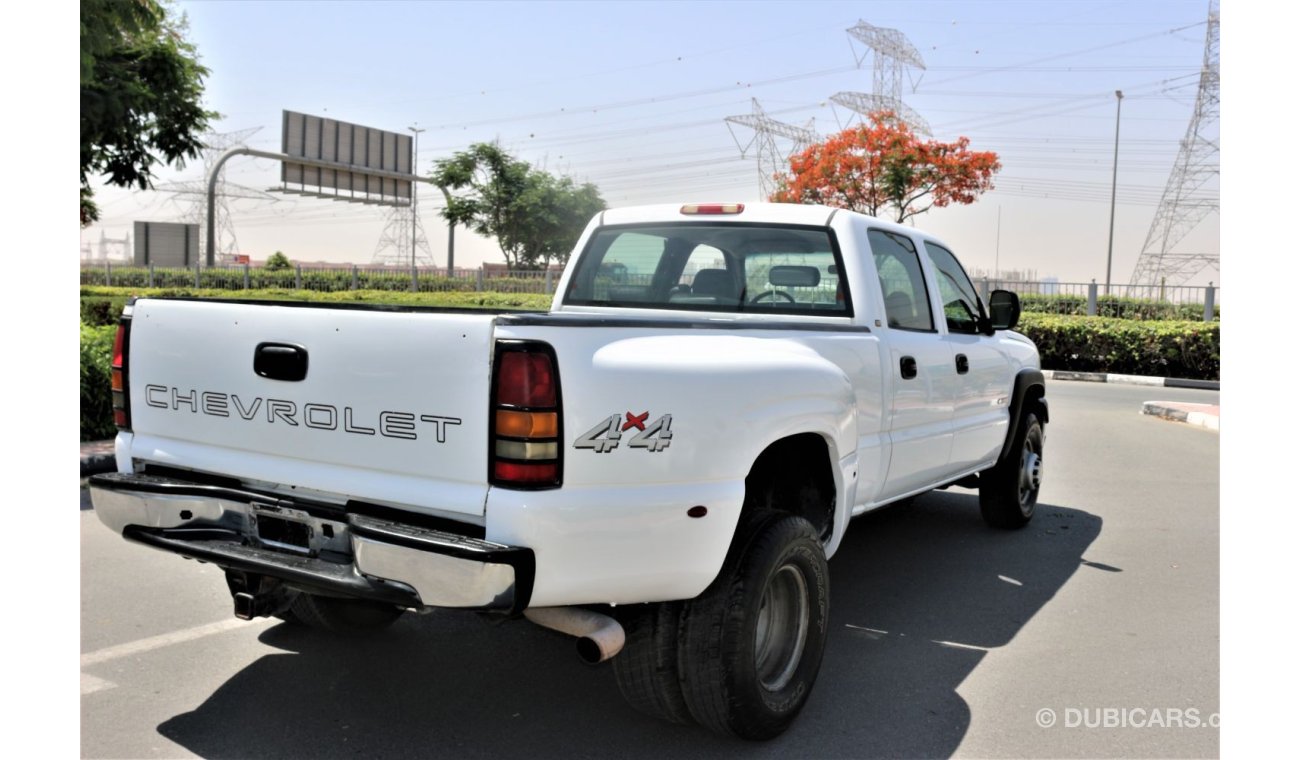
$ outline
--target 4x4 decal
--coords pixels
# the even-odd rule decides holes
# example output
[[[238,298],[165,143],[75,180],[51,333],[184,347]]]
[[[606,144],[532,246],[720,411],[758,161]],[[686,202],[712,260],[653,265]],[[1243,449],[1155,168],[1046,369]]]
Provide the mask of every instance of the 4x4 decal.
[[[663,451],[671,445],[672,433],[671,428],[672,414],[664,414],[652,422],[647,422],[651,413],[647,411],[637,415],[629,411],[623,414],[613,414],[576,439],[574,447],[578,449],[590,449],[598,453],[609,453],[619,446],[624,433],[633,429],[638,431],[627,444],[628,448],[644,449],[652,453]]]

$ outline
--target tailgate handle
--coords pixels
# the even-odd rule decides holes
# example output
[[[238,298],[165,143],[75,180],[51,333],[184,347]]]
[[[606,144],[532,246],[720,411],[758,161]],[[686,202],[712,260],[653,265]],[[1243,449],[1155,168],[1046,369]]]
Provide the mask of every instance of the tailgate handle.
[[[306,377],[308,366],[308,352],[303,346],[284,343],[263,342],[256,347],[253,367],[256,374],[269,379],[288,381],[301,381]]]

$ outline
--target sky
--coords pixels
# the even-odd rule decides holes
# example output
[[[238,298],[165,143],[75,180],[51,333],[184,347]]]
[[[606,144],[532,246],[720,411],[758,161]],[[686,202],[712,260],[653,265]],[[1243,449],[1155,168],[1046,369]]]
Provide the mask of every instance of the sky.
[[[1105,279],[1116,126],[1116,89],[1125,92],[1120,117],[1112,282],[1127,282],[1143,246],[1191,117],[1204,52],[1207,6],[1204,0],[1145,2],[725,2],[587,3],[257,2],[180,0],[175,6],[189,17],[189,35],[211,73],[206,83],[206,104],[223,115],[213,127],[220,133],[261,128],[247,139],[251,147],[278,152],[283,108],[394,131],[420,127],[419,169],[477,142],[497,140],[512,153],[546,170],[595,183],[610,206],[695,201],[759,201],[759,176],[751,129],[725,122],[727,116],[753,113],[753,99],[771,117],[827,135],[852,124],[857,115],[829,101],[834,93],[872,91],[872,53],[845,32],[860,20],[904,34],[926,66],[905,71],[903,100],[929,123],[937,140],[970,137],[972,149],[996,151],[1004,164],[992,190],[970,206],[933,209],[914,224],[948,241],[969,270],[1021,270],[1071,283]],[[389,211],[378,207],[265,193],[267,199],[230,201],[238,250],[259,260],[280,249],[293,260],[368,263],[375,257]],[[101,237],[122,238],[135,220],[182,221],[197,198],[161,191],[141,192],[98,188],[103,222],[81,231],[80,242],[97,255]],[[279,183],[275,161],[239,157],[228,164],[227,181],[259,192]],[[446,232],[435,193],[425,196],[419,213],[435,263],[446,265]],[[456,264],[504,260],[495,243],[458,229]],[[1174,251],[1219,253],[1219,217],[1212,212]],[[202,179],[201,161],[159,174],[158,186]],[[1221,282],[1212,268],[1191,283]]]

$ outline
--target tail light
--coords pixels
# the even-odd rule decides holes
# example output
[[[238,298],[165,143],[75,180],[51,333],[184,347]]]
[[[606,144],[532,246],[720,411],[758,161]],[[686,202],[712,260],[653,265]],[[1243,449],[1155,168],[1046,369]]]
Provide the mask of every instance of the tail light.
[[[115,424],[119,430],[129,432],[131,428],[129,391],[127,378],[129,365],[128,360],[130,327],[131,321],[129,316],[124,316],[119,322],[114,341],[111,368],[111,384],[112,406]]]
[[[562,481],[561,418],[561,399],[558,368],[553,349],[548,344],[530,341],[498,341],[496,348],[491,406],[490,465],[489,480],[493,485],[518,489],[542,489],[559,487]]]

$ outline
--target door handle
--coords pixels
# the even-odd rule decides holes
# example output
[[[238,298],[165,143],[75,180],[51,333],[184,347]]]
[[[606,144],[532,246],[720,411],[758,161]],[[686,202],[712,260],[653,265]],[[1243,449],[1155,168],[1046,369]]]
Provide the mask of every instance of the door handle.
[[[956,354],[956,369],[958,374],[966,374],[969,370],[969,364],[967,356],[963,354]]]
[[[900,361],[900,371],[903,379],[914,379],[918,374],[916,358],[909,356],[903,356]]]
[[[308,352],[303,346],[293,344],[264,342],[257,345],[254,356],[254,370],[256,374],[269,379],[294,382],[303,380],[307,376],[308,362]]]

